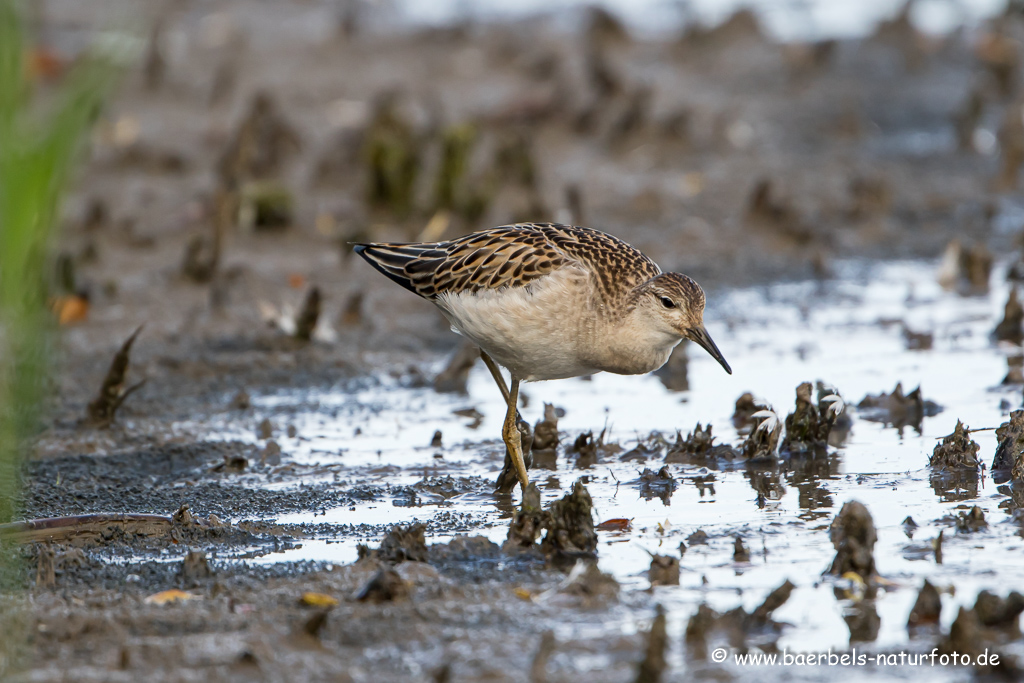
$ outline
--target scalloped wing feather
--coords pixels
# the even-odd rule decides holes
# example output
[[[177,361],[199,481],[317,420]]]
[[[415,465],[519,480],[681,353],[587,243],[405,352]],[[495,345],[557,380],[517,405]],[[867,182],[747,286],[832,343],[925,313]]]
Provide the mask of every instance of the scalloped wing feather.
[[[356,245],[355,250],[374,267],[395,282],[425,298],[433,299],[443,294],[523,286],[569,264],[581,265],[591,273],[604,294],[627,291],[662,272],[653,261],[631,246],[608,234],[586,228],[546,223],[529,223],[503,226],[470,234],[451,241],[436,243],[385,243]]]

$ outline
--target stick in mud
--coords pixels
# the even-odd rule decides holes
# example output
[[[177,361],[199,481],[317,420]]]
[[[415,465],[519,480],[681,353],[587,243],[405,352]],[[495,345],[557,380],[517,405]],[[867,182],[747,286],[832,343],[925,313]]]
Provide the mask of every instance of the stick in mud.
[[[750,561],[750,552],[740,535],[735,538],[733,558],[734,562],[744,563]]]
[[[977,456],[980,446],[970,438],[971,430],[958,419],[954,432],[942,438],[942,442],[934,447],[932,455],[929,459],[929,466],[936,470],[964,470],[977,471],[981,464]]]
[[[597,552],[597,537],[592,517],[593,502],[589,493],[580,479],[574,483],[572,491],[559,500],[552,503],[550,507],[550,517],[546,535],[542,543],[542,552],[552,560],[576,559],[584,556],[595,557]]]
[[[1009,419],[996,429],[997,446],[991,469],[996,483],[1003,483],[1008,479],[1024,481],[1024,411],[1017,410],[1010,413]]]
[[[870,513],[865,506],[857,501],[847,501],[831,524],[829,530],[830,536],[837,553],[829,572],[836,576],[841,576],[849,572],[854,572],[867,582],[877,576],[873,554],[873,549],[878,536]]]
[[[146,380],[142,380],[127,389],[124,388],[125,378],[130,361],[130,353],[133,343],[144,327],[140,325],[125,342],[115,356],[101,386],[98,396],[88,405],[87,412],[88,421],[92,424],[99,427],[108,427],[113,423],[116,412],[129,396],[144,385]]]
[[[533,447],[537,450],[543,450],[556,449],[559,443],[558,422],[558,417],[556,409],[553,404],[545,403],[543,419],[537,422],[534,428],[534,440]]]
[[[667,555],[662,555],[652,554],[651,559],[651,565],[648,573],[648,577],[652,588],[659,585],[679,585],[680,569],[680,562],[679,558]]]
[[[535,482],[531,482],[523,493],[522,505],[516,512],[511,523],[506,541],[503,546],[504,552],[511,552],[520,549],[532,549],[543,530],[550,522],[550,512],[542,510],[540,493]]]
[[[1019,299],[1016,287],[1011,287],[1007,301],[1004,307],[1004,316],[994,329],[992,335],[998,341],[1007,341],[1019,345],[1024,339],[1024,308]]]
[[[355,600],[362,602],[370,602],[375,603],[388,602],[405,598],[409,596],[409,589],[407,584],[395,570],[387,566],[381,568],[360,590],[355,596]]]
[[[455,352],[444,369],[436,375],[433,381],[434,390],[440,393],[449,393],[468,394],[467,385],[470,372],[480,357],[478,347],[466,341]]]
[[[749,635],[756,634],[761,643],[759,647],[763,648],[767,637],[772,643],[781,636],[784,625],[773,620],[771,615],[786,603],[795,588],[794,584],[787,579],[783,584],[771,591],[762,604],[749,613],[741,606],[724,613],[718,613],[703,602],[688,621],[684,636],[684,645],[690,658],[698,660],[706,660],[709,639],[717,635],[724,635],[734,647],[744,647]]]
[[[193,281],[201,284],[211,282],[218,273],[222,251],[224,230],[233,223],[233,216],[237,211],[231,193],[223,188],[218,188],[210,202],[211,215],[207,222],[208,234],[194,234],[186,245],[181,267],[182,274]]]
[[[177,580],[186,588],[193,588],[201,585],[202,581],[213,576],[214,572],[209,565],[205,551],[194,551],[190,550],[183,559],[177,574]]]
[[[320,634],[327,622],[328,614],[328,610],[320,610],[315,612],[307,619],[302,623],[302,632],[315,639],[319,639]]]
[[[344,306],[340,320],[342,325],[349,327],[356,327],[362,324],[363,320],[362,313],[362,307],[364,299],[364,294],[361,290],[357,290],[348,297]]]
[[[304,301],[303,307],[296,318],[295,331],[295,337],[300,340],[305,341],[310,341],[315,330],[321,311],[321,294],[319,288],[314,286],[309,291]]]
[[[926,578],[908,617],[907,628],[913,637],[915,630],[925,627],[938,627],[941,610],[941,598],[939,592]]]
[[[638,669],[636,683],[659,683],[666,667],[665,652],[667,644],[667,620],[663,607],[659,604],[656,608],[656,616],[649,631],[645,656]]]
[[[421,523],[416,523],[406,526],[394,525],[381,542],[379,548],[373,549],[360,543],[357,547],[359,561],[366,559],[392,564],[398,564],[405,561],[429,562],[429,553],[425,540],[426,527]]]
[[[531,665],[530,674],[530,679],[531,683],[547,683],[547,667],[550,656],[554,653],[557,643],[554,633],[550,630],[546,630],[541,635],[541,639],[535,656]]]
[[[55,554],[53,549],[49,542],[38,545],[38,559],[36,577],[36,588],[50,588],[54,587],[56,582],[55,559]]]

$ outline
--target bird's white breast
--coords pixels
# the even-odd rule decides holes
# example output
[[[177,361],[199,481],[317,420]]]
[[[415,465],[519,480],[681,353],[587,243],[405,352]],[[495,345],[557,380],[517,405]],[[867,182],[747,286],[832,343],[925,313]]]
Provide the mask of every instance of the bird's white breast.
[[[583,269],[566,266],[525,286],[442,295],[437,302],[455,330],[468,338],[516,376],[529,381],[567,378],[590,374],[600,370],[583,359],[588,355],[584,349],[592,337],[587,331],[593,328],[594,311],[589,310],[590,277]]]

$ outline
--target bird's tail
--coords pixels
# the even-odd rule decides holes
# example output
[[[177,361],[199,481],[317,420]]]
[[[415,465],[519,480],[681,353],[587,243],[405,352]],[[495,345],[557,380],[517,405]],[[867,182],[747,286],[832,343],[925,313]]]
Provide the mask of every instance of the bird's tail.
[[[398,284],[411,291],[422,296],[425,294],[418,290],[416,285],[417,275],[423,275],[422,271],[436,259],[444,257],[444,252],[437,249],[435,244],[423,243],[356,243],[353,250],[380,272]]]

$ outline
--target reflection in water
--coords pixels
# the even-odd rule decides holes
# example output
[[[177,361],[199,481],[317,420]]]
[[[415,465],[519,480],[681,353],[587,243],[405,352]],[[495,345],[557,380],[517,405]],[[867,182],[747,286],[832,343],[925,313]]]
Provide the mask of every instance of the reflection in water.
[[[533,449],[533,467],[537,469],[552,470],[557,470],[557,450],[552,448],[546,449]]]
[[[881,625],[881,621],[873,600],[866,600],[858,602],[854,602],[843,609],[843,618],[850,631],[850,643],[871,642],[877,639]]]
[[[821,482],[837,479],[842,461],[837,453],[829,454],[824,449],[820,449],[810,456],[792,457],[789,462],[789,470],[786,476],[787,482],[798,489],[798,504],[801,509],[812,511],[832,508],[834,504],[830,491]],[[811,519],[827,516],[829,512],[824,511],[816,514],[801,515],[801,519]]]
[[[700,498],[704,500],[706,493],[709,499],[715,498],[715,474],[708,474],[706,475],[693,477],[692,480],[699,492]]]
[[[962,470],[941,470],[932,474],[930,481],[933,490],[941,502],[960,502],[977,499],[981,477],[978,471]]]
[[[834,503],[829,490],[823,486],[819,485],[819,480],[815,477],[810,477],[797,485],[798,491],[798,501],[799,507],[812,512],[808,514],[801,515],[801,519],[810,520],[823,517],[827,517],[832,513],[827,510],[832,508]],[[824,508],[826,511],[813,512]]]
[[[820,41],[819,47],[831,44],[828,39],[863,37],[876,30],[878,24],[896,17],[905,3],[900,0],[861,0],[857,2],[839,2],[835,0],[803,0],[799,2],[779,2],[775,0],[689,0],[683,4],[659,0],[497,0],[485,3],[473,3],[457,0],[397,0],[396,4],[405,20],[417,24],[457,23],[472,19],[520,17],[539,11],[556,11],[593,5],[602,6],[622,17],[632,29],[656,35],[677,35],[683,30],[682,21],[693,30],[719,25],[739,10],[751,10],[770,35],[784,41],[811,42]],[[970,26],[1004,11],[1007,3],[996,0],[976,0],[952,5],[936,2],[914,3],[911,15],[917,27],[931,33],[948,33],[964,25]]]
[[[666,507],[670,504],[670,499],[677,486],[675,479],[669,471],[668,467],[664,466],[656,472],[645,468],[638,480],[640,487],[640,494],[646,501],[658,497]]]
[[[1018,481],[1008,483],[998,486],[997,491],[1004,496],[1009,496],[1009,499],[1000,504],[1000,507],[1005,507],[1016,511],[1018,521],[1024,522],[1024,482]],[[1024,534],[1024,529],[1021,533]]]
[[[751,486],[757,494],[757,507],[763,509],[769,501],[780,501],[785,493],[785,488],[782,483],[781,471],[778,465],[774,463],[758,462],[752,462],[746,467],[745,475],[749,480]]]
[[[932,471],[931,485],[941,500],[951,502],[969,500],[977,497],[981,466],[978,455],[980,448],[979,444],[973,440],[971,432],[959,419],[952,433],[944,437],[935,447],[929,459],[929,466]]]
[[[942,412],[943,407],[932,401],[923,399],[920,385],[908,394],[904,394],[901,382],[898,382],[892,392],[866,396],[858,405],[859,417],[866,420],[879,422],[897,429],[902,438],[904,427],[912,427],[918,435],[922,435],[922,426],[924,418],[934,416]]]

